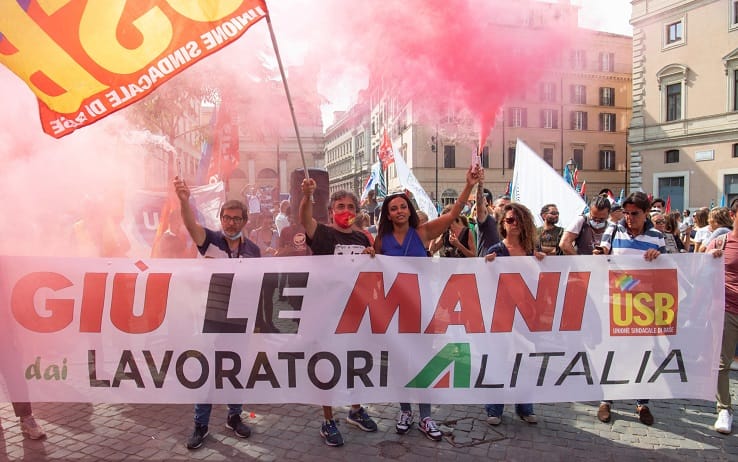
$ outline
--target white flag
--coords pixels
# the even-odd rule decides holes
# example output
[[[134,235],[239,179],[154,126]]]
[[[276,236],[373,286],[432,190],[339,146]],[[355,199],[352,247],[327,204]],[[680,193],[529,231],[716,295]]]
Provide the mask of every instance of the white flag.
[[[394,158],[398,179],[403,188],[408,190],[412,193],[413,197],[419,208],[427,214],[430,220],[438,217],[438,213],[436,208],[428,195],[411,171],[400,154],[396,153]]]
[[[577,216],[582,214],[587,205],[580,195],[564,180],[562,176],[522,141],[518,138],[516,148],[511,197],[513,201],[520,202],[531,210],[539,227],[543,222],[540,216],[540,211],[543,205],[550,204],[556,204],[560,215],[558,226],[566,228]]]
[[[225,202],[225,188],[222,180],[204,185],[191,188],[191,199],[194,201],[198,216],[198,222],[203,226],[213,230],[220,230],[221,228],[219,213],[220,213],[220,208]]]
[[[381,163],[377,162],[372,165],[370,176],[366,184],[361,196],[360,201],[365,200],[368,196],[369,191],[373,189],[379,182],[380,177],[381,175],[380,164]]]

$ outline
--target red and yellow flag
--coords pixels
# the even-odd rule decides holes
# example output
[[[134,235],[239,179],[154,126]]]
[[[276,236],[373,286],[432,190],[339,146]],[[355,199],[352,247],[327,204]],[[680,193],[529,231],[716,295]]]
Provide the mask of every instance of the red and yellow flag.
[[[143,98],[158,86],[192,64],[217,51],[236,40],[251,26],[267,15],[266,0],[0,0],[0,61],[28,84],[39,100],[40,116],[43,130],[58,139]]]

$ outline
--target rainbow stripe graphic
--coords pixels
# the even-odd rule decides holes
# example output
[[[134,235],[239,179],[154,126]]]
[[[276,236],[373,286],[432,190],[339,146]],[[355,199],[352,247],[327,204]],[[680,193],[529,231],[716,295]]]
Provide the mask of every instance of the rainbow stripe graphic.
[[[622,291],[629,291],[639,284],[641,280],[638,280],[627,274],[624,274],[616,279],[615,282],[616,287]]]

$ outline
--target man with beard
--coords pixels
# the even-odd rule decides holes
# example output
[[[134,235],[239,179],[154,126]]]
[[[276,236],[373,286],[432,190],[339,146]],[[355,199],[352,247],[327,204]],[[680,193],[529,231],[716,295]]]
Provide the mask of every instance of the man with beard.
[[[242,231],[248,220],[248,216],[246,206],[238,200],[230,200],[224,203],[220,210],[221,231],[215,231],[204,227],[197,222],[189,201],[190,195],[190,189],[182,179],[175,177],[174,182],[175,191],[180,202],[180,211],[182,220],[197,248],[200,255],[206,258],[255,258],[260,257],[260,251],[257,245],[242,235]],[[193,433],[186,443],[187,449],[196,449],[202,446],[204,440],[209,434],[208,425],[213,404],[195,404],[195,428]],[[251,429],[241,421],[242,404],[228,404],[228,413],[226,421],[226,428],[233,430],[236,436],[244,438],[250,437]]]
[[[589,213],[578,217],[565,229],[559,244],[561,251],[566,255],[592,255],[595,250],[600,244],[603,235],[608,225],[608,217],[611,208],[611,204],[607,197],[601,196],[597,196],[590,204]]]
[[[564,229],[556,225],[559,220],[559,213],[556,204],[545,204],[541,210],[541,217],[543,220],[543,226],[536,229],[538,237],[539,244],[541,251],[547,255],[562,255],[559,243],[563,235]]]
[[[307,237],[307,243],[314,255],[341,255],[363,253],[374,255],[374,250],[365,234],[357,230],[352,226],[359,208],[359,201],[353,193],[342,190],[334,192],[330,197],[329,210],[331,221],[330,225],[318,223],[313,216],[313,209],[312,198],[316,188],[316,181],[312,179],[303,179],[302,186],[303,195],[300,205],[299,216]],[[333,446],[340,446],[344,444],[343,438],[336,425],[331,406],[323,406],[324,421],[320,431],[326,445]],[[367,432],[377,432],[377,425],[360,404],[353,404],[345,421]]]

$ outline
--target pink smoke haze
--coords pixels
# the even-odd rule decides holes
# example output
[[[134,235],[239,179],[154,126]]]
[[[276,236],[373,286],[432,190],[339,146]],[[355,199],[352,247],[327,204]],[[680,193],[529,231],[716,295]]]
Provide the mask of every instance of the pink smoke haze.
[[[333,0],[293,0],[268,3],[300,124],[320,122],[319,106],[348,93],[357,102],[361,90],[390,90],[404,102],[413,100],[414,116],[435,122],[451,108],[468,110],[478,122],[480,145],[484,144],[503,103],[534,88],[548,64],[568,58],[568,49],[576,39],[575,23],[528,29],[513,27],[529,16],[530,1],[464,0],[386,0],[381,2]],[[123,242],[119,235],[127,197],[143,186],[142,160],[146,150],[125,142],[128,126],[125,109],[58,141],[41,132],[34,96],[17,77],[2,66],[0,70],[0,97],[5,104],[0,115],[0,160],[3,166],[3,180],[0,184],[1,254],[98,256],[101,244],[114,249],[107,256],[146,257],[148,251]],[[204,76],[220,89],[224,100],[236,101],[241,107],[239,124],[244,134],[260,136],[292,136],[294,132],[266,25],[262,20],[231,46],[184,71]],[[549,6],[536,4],[537,10],[545,14]]]

